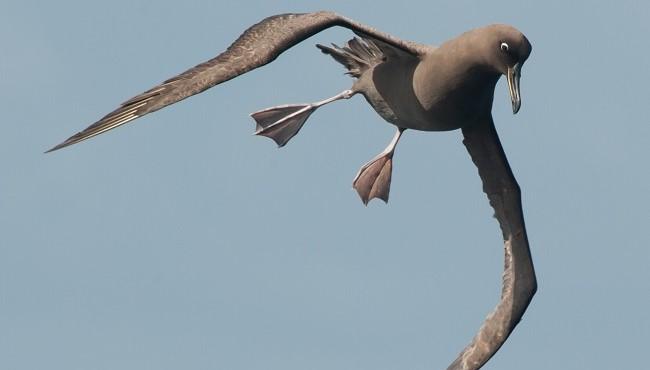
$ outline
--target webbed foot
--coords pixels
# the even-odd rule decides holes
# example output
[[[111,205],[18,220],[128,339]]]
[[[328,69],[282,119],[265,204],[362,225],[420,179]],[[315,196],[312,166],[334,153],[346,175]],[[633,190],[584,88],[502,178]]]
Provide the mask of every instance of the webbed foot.
[[[294,104],[284,105],[268,108],[251,114],[252,118],[256,121],[256,130],[255,134],[268,137],[275,141],[278,146],[282,147],[293,137],[298,133],[311,114],[318,108],[324,105],[340,99],[348,99],[356,93],[351,90],[346,90],[332,97],[315,103],[307,104]]]
[[[359,195],[362,201],[366,205],[374,198],[380,199],[387,203],[388,202],[392,172],[392,159],[396,145],[405,128],[399,128],[393,139],[386,149],[372,160],[361,167],[353,182],[353,186]]]
[[[297,134],[316,107],[308,104],[299,104],[295,105],[287,105],[274,107],[259,111],[251,114],[251,116],[256,122],[256,130],[255,135],[259,135],[268,137],[275,141],[278,147],[282,147],[293,137]]]
[[[363,203],[367,205],[370,200],[374,198],[380,199],[387,203],[388,201],[392,170],[392,154],[383,155],[364,165],[359,171],[353,182],[353,186],[359,195]]]

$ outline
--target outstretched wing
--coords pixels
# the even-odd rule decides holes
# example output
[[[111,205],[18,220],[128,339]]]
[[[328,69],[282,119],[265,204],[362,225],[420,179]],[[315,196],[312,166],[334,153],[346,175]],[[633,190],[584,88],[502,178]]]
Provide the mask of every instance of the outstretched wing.
[[[348,28],[360,35],[371,38],[413,55],[420,55],[426,52],[427,47],[412,42],[401,40],[332,12],[317,12],[300,14],[282,14],[269,17],[247,29],[225,52],[174,77],[153,88],[122,103],[120,107],[105,116],[98,121],[48,151],[53,151],[74,144],[122,125],[142,116],[201,92],[207,89],[271,62],[289,48],[321,31],[334,26],[340,26]]]
[[[526,233],[521,202],[520,189],[512,173],[501,145],[493,122],[490,116],[489,122],[483,122],[472,127],[463,128],[464,143],[476,166],[483,183],[483,189],[487,196],[502,230],[505,250],[505,260],[502,292],[500,301],[493,312],[489,315],[471,342],[448,368],[448,370],[477,370],[496,353],[521,319],[537,288],[535,274]]]

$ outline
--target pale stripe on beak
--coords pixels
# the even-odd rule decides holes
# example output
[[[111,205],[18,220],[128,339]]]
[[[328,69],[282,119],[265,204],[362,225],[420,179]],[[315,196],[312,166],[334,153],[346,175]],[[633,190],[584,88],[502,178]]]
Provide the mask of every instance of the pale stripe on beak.
[[[521,67],[521,63],[518,63],[511,67],[508,67],[507,74],[507,80],[512,104],[513,114],[516,114],[519,110],[521,105],[520,88]]]

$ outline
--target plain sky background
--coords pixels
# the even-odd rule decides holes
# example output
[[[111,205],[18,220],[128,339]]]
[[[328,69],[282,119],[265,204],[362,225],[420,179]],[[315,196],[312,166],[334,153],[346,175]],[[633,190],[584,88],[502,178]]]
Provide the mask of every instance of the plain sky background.
[[[321,108],[291,143],[279,151],[269,139],[252,136],[254,124],[248,113],[274,105],[321,100],[351,86],[342,67],[315,49],[314,43],[345,42],[353,34],[343,29],[325,31],[282,55],[275,63],[74,147],[46,155],[42,152],[95,121],[123,101],[223,51],[247,27],[271,14],[330,9],[403,38],[436,45],[466,30],[494,22],[510,23],[522,30],[533,43],[533,53],[523,69],[521,113],[513,116],[504,79],[498,83],[493,111],[502,142],[522,190],[529,236],[539,281],[539,291],[516,331],[485,369],[638,369],[646,364],[650,336],[650,175],[649,166],[650,6],[647,1],[596,2],[448,1],[245,1],[237,2],[141,1],[1,1],[0,18],[0,369],[23,370],[155,369],[282,370],[444,369],[468,342],[499,298],[503,255],[500,232],[458,131],[445,133],[406,132],[396,152],[390,203],[375,202],[364,208],[350,184],[358,168],[385,147],[395,131],[360,97]]]

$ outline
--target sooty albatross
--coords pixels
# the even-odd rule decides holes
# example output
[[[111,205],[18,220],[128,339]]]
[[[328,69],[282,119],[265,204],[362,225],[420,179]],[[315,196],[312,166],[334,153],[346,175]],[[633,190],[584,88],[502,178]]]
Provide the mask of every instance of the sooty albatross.
[[[495,129],[491,113],[495,85],[502,74],[507,78],[513,113],[517,113],[521,104],[519,86],[521,68],[531,52],[531,45],[524,35],[514,28],[506,25],[491,25],[469,31],[436,47],[405,41],[337,14],[324,11],[304,14],[283,14],[269,17],[247,29],[227,50],[211,60],[198,65],[127,101],[92,125],[48,151],[53,151],[79,142],[112,129],[271,62],[286,50],[317,33],[333,26],[347,27],[357,35],[343,47],[316,45],[346,67],[350,75],[356,78],[352,87],[328,99],[314,103],[282,105],[255,112],[252,116],[256,122],[256,134],[270,137],[281,147],[297,134],[309,116],[320,106],[358,94],[362,94],[380,116],[397,127],[397,132],[386,149],[360,169],[352,184],[365,204],[373,198],[388,200],[392,168],[392,156],[403,130],[440,131],[461,129],[464,137],[463,142],[478,170],[483,186],[502,231],[505,248],[505,262],[501,299],[468,346],[462,351],[448,369],[478,369],[495,354],[521,319],[536,290],[536,280],[528,243],[522,211],[520,189],[509,166]]]

